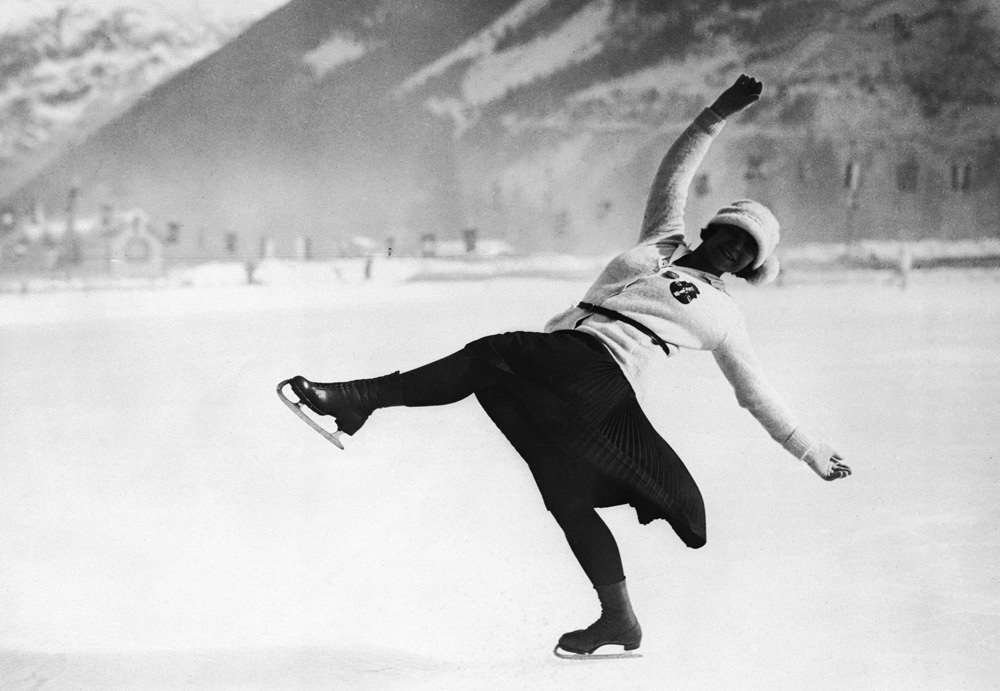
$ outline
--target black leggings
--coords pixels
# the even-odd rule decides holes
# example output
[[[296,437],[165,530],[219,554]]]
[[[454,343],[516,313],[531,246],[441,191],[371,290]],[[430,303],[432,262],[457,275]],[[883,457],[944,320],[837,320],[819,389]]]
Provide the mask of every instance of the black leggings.
[[[443,405],[459,401],[474,393],[487,414],[502,429],[520,455],[527,461],[544,496],[545,504],[563,531],[571,549],[593,586],[609,585],[623,581],[624,575],[619,549],[612,533],[596,511],[588,483],[599,482],[600,477],[588,469],[582,473],[585,482],[566,482],[567,478],[556,476],[580,465],[555,444],[518,399],[497,384],[493,368],[475,355],[464,349],[449,356],[401,375],[400,380],[403,405],[413,407]]]

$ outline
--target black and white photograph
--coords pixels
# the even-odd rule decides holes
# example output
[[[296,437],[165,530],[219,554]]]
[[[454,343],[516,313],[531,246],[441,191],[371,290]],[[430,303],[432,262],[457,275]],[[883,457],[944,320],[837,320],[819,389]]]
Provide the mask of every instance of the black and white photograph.
[[[1000,687],[1000,4],[986,0],[0,0],[0,690],[732,689],[741,691],[984,690]]]

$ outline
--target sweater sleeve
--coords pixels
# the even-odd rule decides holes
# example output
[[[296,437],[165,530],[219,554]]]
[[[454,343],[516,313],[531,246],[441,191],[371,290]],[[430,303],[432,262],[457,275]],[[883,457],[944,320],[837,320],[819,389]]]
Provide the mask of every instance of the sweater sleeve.
[[[743,320],[740,316],[723,342],[713,352],[716,362],[733,388],[739,405],[750,412],[772,437],[797,459],[801,460],[812,450],[819,447],[819,443],[799,427],[792,413],[779,395],[768,381],[747,333]]]
[[[659,236],[684,232],[683,217],[689,187],[714,138],[723,128],[725,120],[706,107],[684,131],[673,144],[662,159],[650,189],[639,239],[640,242]]]

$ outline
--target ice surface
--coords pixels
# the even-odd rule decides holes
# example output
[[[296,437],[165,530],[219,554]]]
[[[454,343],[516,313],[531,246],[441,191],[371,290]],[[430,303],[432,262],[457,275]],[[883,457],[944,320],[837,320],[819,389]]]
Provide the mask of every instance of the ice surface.
[[[824,279],[736,291],[767,369],[808,427],[834,444],[856,470],[849,480],[826,484],[788,456],[743,412],[707,354],[685,353],[655,372],[661,393],[647,403],[650,416],[687,462],[707,498],[710,543],[700,551],[687,550],[662,521],[642,528],[626,508],[602,511],[619,540],[636,609],[645,631],[641,660],[566,663],[549,653],[558,635],[597,617],[596,599],[537,495],[527,469],[472,400],[445,408],[381,410],[341,453],[291,415],[273,393],[277,381],[297,373],[321,379],[375,375],[416,366],[493,331],[539,328],[550,315],[579,298],[588,281],[500,280],[441,283],[327,283],[0,295],[0,688],[424,688],[987,689],[1000,683],[1000,489],[996,468],[1000,386],[1000,275],[986,272],[916,272],[903,292],[883,274],[824,274]]]

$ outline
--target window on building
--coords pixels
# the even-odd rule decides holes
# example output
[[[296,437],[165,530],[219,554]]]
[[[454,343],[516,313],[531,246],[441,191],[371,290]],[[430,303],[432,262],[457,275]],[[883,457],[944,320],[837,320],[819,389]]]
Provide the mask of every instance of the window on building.
[[[901,192],[912,193],[917,191],[919,174],[919,163],[912,157],[896,166],[896,175],[897,189]]]
[[[166,244],[176,244],[180,242],[181,224],[175,221],[169,221],[167,225]]]
[[[972,168],[971,163],[953,163],[951,166],[951,189],[956,191],[968,192],[971,188]]]
[[[857,190],[860,178],[860,167],[856,161],[852,160],[846,163],[844,175],[844,187],[849,190]]]

